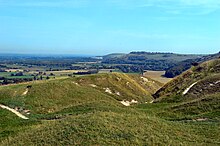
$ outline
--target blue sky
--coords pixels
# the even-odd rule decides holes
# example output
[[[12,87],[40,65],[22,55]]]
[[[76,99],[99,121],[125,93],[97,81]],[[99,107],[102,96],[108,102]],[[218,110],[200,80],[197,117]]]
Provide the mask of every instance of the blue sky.
[[[220,0],[0,0],[0,53],[44,54],[78,54],[99,55],[117,52],[143,51],[158,52],[193,53],[203,54],[220,52]]]

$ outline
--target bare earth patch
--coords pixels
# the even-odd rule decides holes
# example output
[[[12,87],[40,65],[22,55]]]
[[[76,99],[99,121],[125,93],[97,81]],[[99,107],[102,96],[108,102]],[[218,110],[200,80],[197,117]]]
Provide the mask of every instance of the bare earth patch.
[[[78,86],[80,85],[76,82],[71,82],[74,84]]]
[[[112,91],[108,88],[104,88],[106,93],[112,94]]]
[[[189,87],[184,90],[182,94],[184,95],[188,93],[188,92],[194,85],[198,83],[199,82],[194,82],[196,83],[191,84]]]
[[[155,101],[153,100],[149,102],[144,102],[147,103],[153,103]]]
[[[96,88],[97,86],[98,85],[92,84],[90,84],[90,86]]]
[[[125,106],[130,106],[132,104],[137,104],[139,102],[135,100],[128,101],[122,100],[124,101],[119,102]]]
[[[22,94],[22,96],[26,95],[28,92],[28,87]]]
[[[16,110],[4,105],[0,104],[0,108],[5,109],[15,114],[19,117],[23,119],[30,119],[28,118],[17,111]]]

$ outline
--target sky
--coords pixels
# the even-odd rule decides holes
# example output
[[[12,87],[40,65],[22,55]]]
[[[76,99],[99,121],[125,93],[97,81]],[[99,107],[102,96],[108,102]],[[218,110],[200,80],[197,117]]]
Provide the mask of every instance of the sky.
[[[131,51],[164,52],[170,52],[188,54],[208,54],[220,52],[220,0],[0,0],[0,53],[40,54],[73,54],[102,55],[112,53],[127,53]]]

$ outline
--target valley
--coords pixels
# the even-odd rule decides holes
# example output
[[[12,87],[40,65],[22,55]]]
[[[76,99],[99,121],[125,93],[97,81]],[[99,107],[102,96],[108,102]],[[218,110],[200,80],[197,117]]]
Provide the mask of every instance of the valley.
[[[220,115],[220,89],[219,87],[220,59],[208,61],[193,67],[176,78],[172,79],[167,83],[155,80],[165,72],[158,73],[149,71],[143,76],[139,74],[128,74],[116,72],[107,72],[96,74],[76,76],[71,76],[64,78],[52,79],[5,86],[0,86],[0,145],[100,145],[183,145],[219,145]]]
[[[0,0],[0,146],[220,146],[220,33],[220,0],[214,0]]]

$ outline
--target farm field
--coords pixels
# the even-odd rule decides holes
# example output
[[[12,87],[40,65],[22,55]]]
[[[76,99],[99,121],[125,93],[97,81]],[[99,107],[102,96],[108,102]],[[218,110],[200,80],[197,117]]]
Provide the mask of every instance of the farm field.
[[[147,77],[151,78],[151,79],[155,80],[164,84],[167,83],[172,80],[172,78],[168,78],[164,77],[165,71],[154,71],[148,70],[144,72],[144,76]]]

